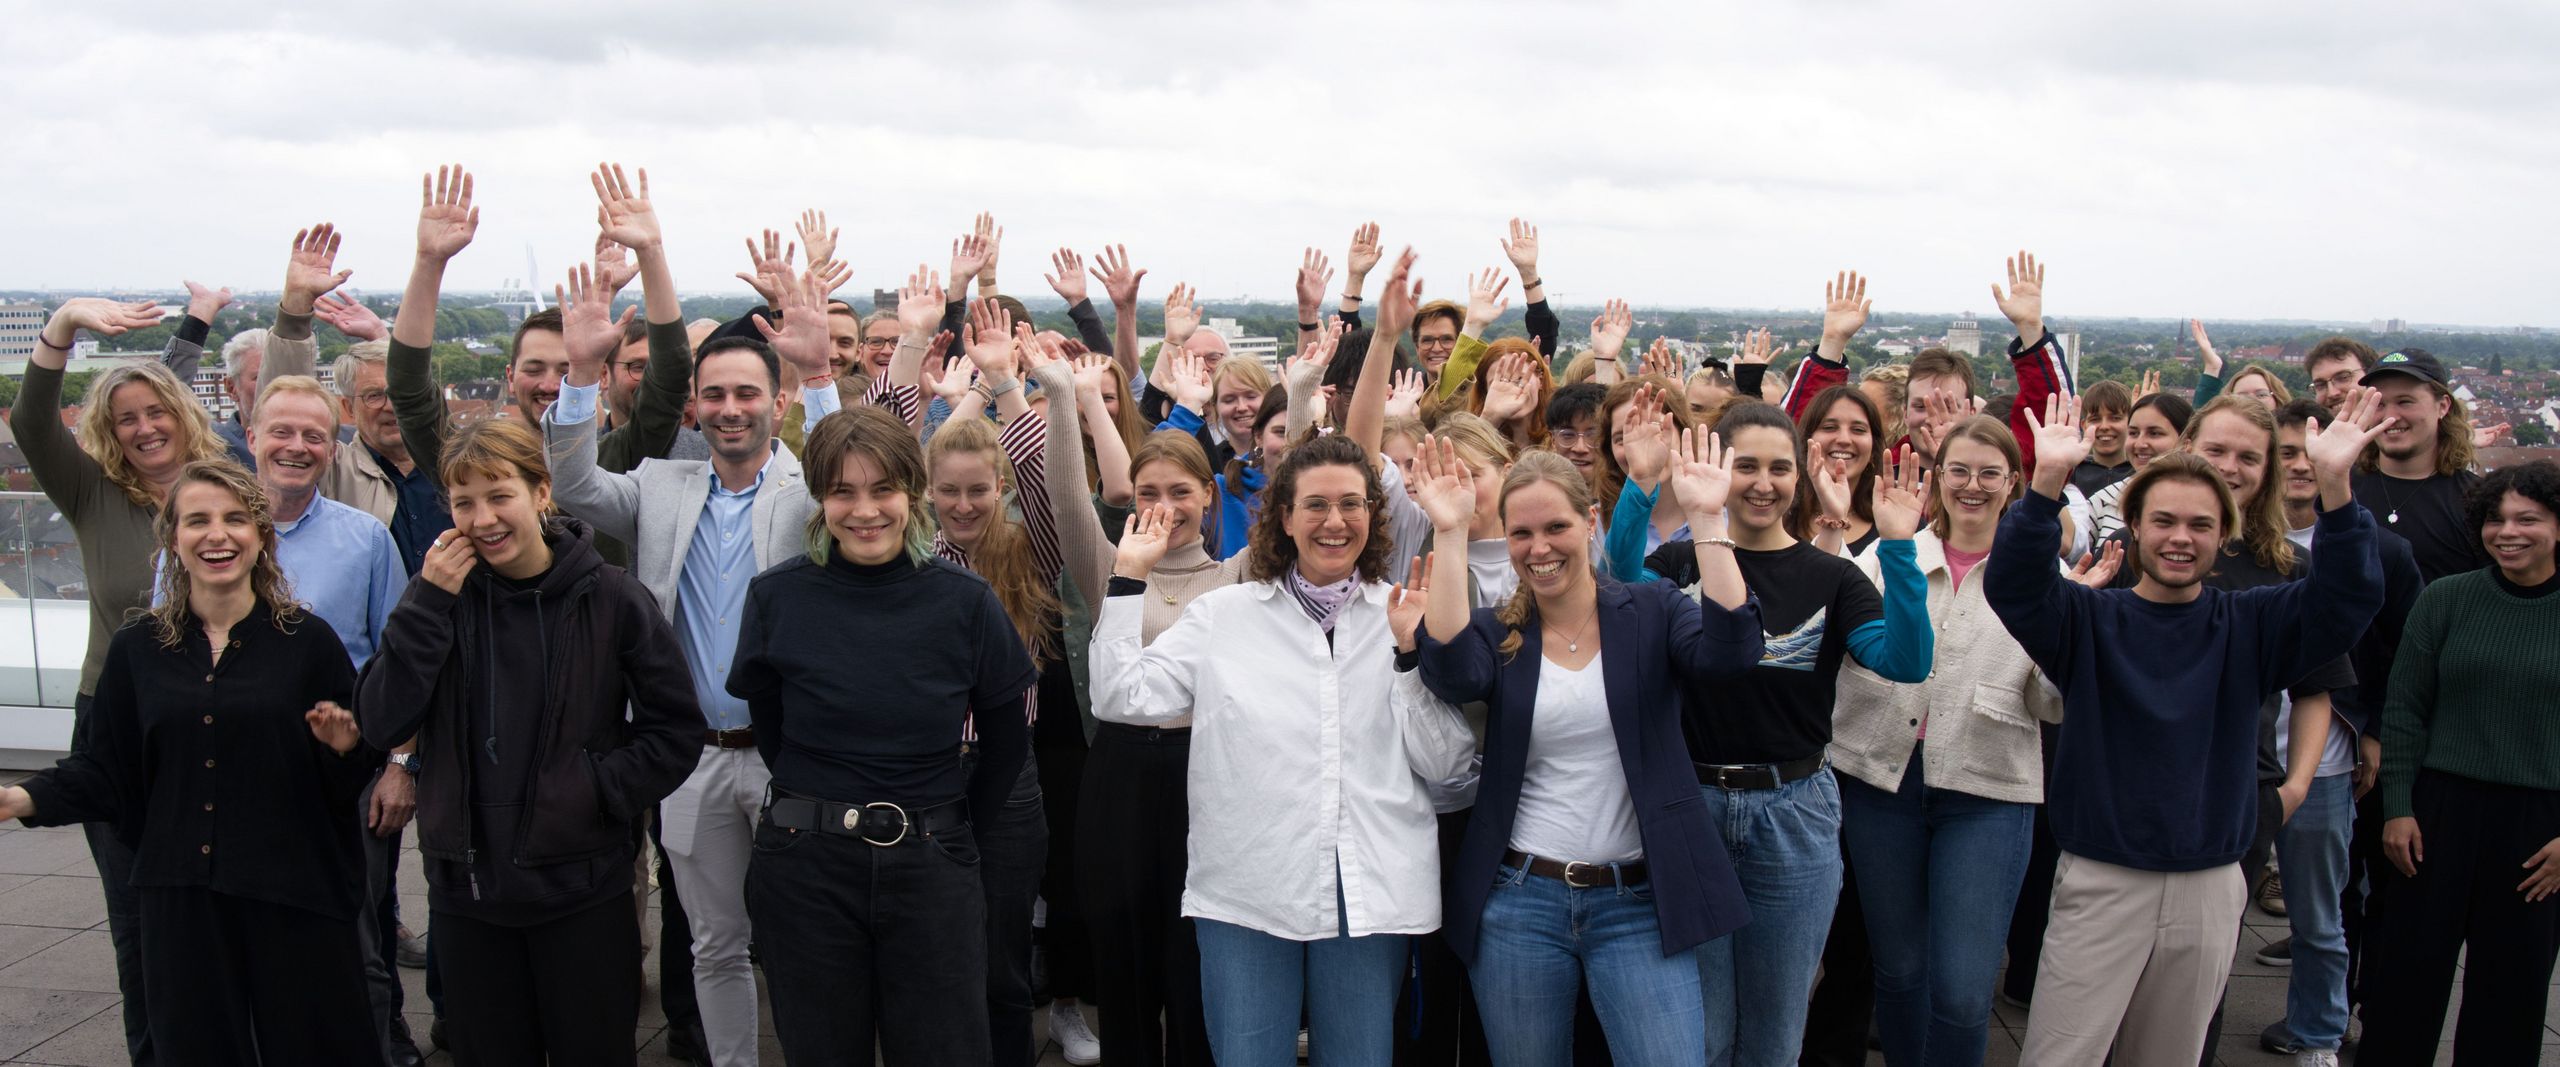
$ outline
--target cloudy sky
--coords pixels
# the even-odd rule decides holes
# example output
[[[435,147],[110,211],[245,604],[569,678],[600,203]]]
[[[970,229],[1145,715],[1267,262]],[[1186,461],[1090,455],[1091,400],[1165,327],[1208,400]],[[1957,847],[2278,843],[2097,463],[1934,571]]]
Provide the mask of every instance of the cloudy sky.
[[[684,287],[736,289],[742,236],[819,206],[841,227],[856,286],[890,285],[921,259],[939,265],[975,210],[994,210],[1007,227],[1004,287],[1036,293],[1048,248],[1124,242],[1148,270],[1148,300],[1180,278],[1217,297],[1285,298],[1302,245],[1339,253],[1355,222],[1378,219],[1390,245],[1416,245],[1430,293],[1458,293],[1466,271],[1501,262],[1495,238],[1513,214],[1543,227],[1550,289],[1563,301],[1806,308],[1835,268],[1868,271],[1880,310],[1985,312],[2004,253],[2025,246],[2048,259],[2051,313],[2560,325],[2550,260],[2560,228],[2560,7],[2543,0],[2455,5],[1918,3],[1469,4],[817,3],[285,3],[14,5],[12,62],[0,66],[11,150],[0,163],[0,288],[173,285],[180,277],[271,290],[297,225],[337,221],[359,290],[393,294],[405,278],[419,173],[447,160],[473,168],[485,220],[447,284],[479,289],[524,276],[530,246],[549,284],[593,243],[593,162],[646,165]]]

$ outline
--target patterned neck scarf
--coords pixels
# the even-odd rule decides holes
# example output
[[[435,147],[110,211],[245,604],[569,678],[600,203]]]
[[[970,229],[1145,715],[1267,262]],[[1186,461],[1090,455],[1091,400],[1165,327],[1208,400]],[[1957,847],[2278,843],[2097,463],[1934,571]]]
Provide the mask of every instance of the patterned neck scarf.
[[[1286,587],[1295,600],[1327,634],[1332,634],[1337,617],[1358,591],[1359,584],[1357,572],[1339,582],[1326,585],[1316,585],[1306,579],[1298,567],[1292,566],[1286,573]]]

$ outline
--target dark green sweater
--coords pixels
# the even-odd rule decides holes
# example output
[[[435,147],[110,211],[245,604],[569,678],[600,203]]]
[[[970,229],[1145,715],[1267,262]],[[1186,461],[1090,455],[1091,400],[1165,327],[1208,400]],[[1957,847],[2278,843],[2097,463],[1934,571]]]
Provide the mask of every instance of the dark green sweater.
[[[2426,587],[2409,614],[2394,665],[2383,720],[2382,786],[2386,819],[2413,815],[2412,788],[2419,769],[2429,769],[2495,784],[2560,792],[2560,639],[2560,596],[2523,597],[2502,586],[2492,568],[2445,576]]]

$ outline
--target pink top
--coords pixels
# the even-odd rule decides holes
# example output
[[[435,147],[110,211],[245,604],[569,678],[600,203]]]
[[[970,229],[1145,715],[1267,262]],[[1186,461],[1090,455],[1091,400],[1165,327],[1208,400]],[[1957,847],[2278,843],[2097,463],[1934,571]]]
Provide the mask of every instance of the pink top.
[[[1967,574],[1988,556],[1988,552],[1964,552],[1942,542],[1942,552],[1951,575],[1951,587],[1960,588]],[[1917,736],[1926,739],[1928,719],[1924,711]]]

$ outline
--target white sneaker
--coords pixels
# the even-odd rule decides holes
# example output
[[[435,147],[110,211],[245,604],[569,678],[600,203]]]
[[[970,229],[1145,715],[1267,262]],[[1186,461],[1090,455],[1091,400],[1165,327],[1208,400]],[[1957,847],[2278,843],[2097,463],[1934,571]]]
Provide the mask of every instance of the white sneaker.
[[[1048,1031],[1050,1039],[1058,1045],[1066,1062],[1077,1067],[1090,1067],[1101,1062],[1101,1049],[1097,1038],[1076,1006],[1053,1000],[1048,1009]]]
[[[2334,1050],[2306,1050],[2297,1054],[2295,1060],[2296,1067],[2341,1067],[2338,1053]]]

